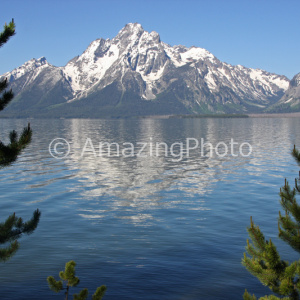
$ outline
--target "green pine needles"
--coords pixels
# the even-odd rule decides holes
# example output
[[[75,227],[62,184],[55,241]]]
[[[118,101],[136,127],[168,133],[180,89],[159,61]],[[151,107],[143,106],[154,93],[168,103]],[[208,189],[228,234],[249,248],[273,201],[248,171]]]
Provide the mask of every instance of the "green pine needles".
[[[56,281],[53,276],[49,276],[47,279],[48,284],[51,290],[57,293],[63,290],[65,290],[65,300],[68,300],[69,292],[69,288],[72,287],[76,287],[79,283],[80,282],[79,278],[75,276],[75,268],[76,264],[73,260],[68,262],[67,262],[65,266],[65,271],[63,271],[59,272],[59,276],[61,279],[60,281]],[[107,287],[103,285],[99,287],[98,287],[92,297],[92,300],[101,300],[103,297],[106,291]],[[88,289],[85,288],[78,293],[73,295],[73,300],[83,300],[87,299],[88,295]],[[64,281],[66,283],[66,287],[62,286]]]
[[[16,216],[15,213],[9,216],[4,222],[0,223],[0,245],[9,244],[5,247],[0,249],[0,262],[4,262],[10,259],[15,254],[19,247],[18,239],[24,234],[31,234],[36,228],[39,222],[41,213],[37,208],[32,217],[29,221],[25,222],[21,218]],[[29,123],[28,126],[24,128],[22,133],[19,137],[16,131],[11,131],[9,137],[10,142],[6,145],[0,140],[0,168],[8,165],[15,161],[21,152],[31,141],[32,132]],[[8,86],[7,78],[5,78],[0,80],[0,111],[4,109],[9,102],[13,99],[13,95],[12,90],[6,90]],[[10,23],[5,25],[3,30],[0,34],[0,48],[15,34],[15,24],[13,18]]]
[[[262,284],[269,287],[271,291],[279,296],[271,295],[259,298],[264,299],[290,299],[288,300],[300,299],[300,260],[292,263],[282,260],[275,246],[271,240],[267,241],[257,225],[255,225],[251,216],[250,221],[250,226],[247,230],[252,243],[248,239],[246,249],[249,256],[245,253],[241,263],[246,267],[249,272],[260,280]],[[284,210],[284,215],[280,211],[278,222],[279,237],[284,241],[289,244],[292,248],[300,253],[300,206],[296,200],[296,194],[300,192],[298,184],[300,179],[295,179],[295,187],[292,189],[286,179],[285,184],[280,190],[280,201],[281,205]],[[300,166],[300,154],[295,145],[292,154]],[[256,295],[251,295],[245,290],[244,297],[245,300],[256,300]]]
[[[1,141],[0,142],[0,168],[9,165],[16,160],[18,156],[25,147],[31,142],[32,132],[31,128],[29,123],[28,126],[24,128],[22,133],[19,138],[18,135],[16,131],[14,130],[10,133],[9,138],[10,142],[6,145]]]
[[[5,222],[0,223],[0,244],[10,243],[6,248],[0,248],[0,262],[4,262],[11,258],[15,254],[19,247],[18,239],[24,234],[30,235],[36,228],[39,222],[41,213],[38,209],[33,213],[32,217],[28,222],[23,222],[22,218],[16,216],[15,213],[7,218]]]
[[[6,145],[0,140],[0,167],[8,165],[16,160],[18,156],[25,147],[29,144],[31,140],[32,132],[29,123],[28,126],[24,128],[22,133],[19,138],[17,132],[13,130],[10,134],[9,138],[10,142]],[[8,86],[7,78],[5,78],[0,80],[0,111],[2,110],[10,103],[14,96],[12,90],[7,90]],[[13,19],[9,24],[5,24],[3,31],[0,34],[0,48],[15,34],[15,24]]]
[[[14,34],[15,36],[15,26],[14,19],[12,19],[12,20],[8,25],[5,23],[3,30],[0,34],[0,47],[2,47]]]
[[[4,109],[7,104],[12,100],[13,96],[12,90],[6,91],[5,90],[8,85],[6,77],[5,79],[1,80],[0,83],[0,93],[4,92],[3,93],[3,94],[0,98],[0,111]],[[3,30],[0,34],[0,47],[2,47],[14,34],[15,36],[15,24],[13,18],[12,21],[7,25],[6,23]]]

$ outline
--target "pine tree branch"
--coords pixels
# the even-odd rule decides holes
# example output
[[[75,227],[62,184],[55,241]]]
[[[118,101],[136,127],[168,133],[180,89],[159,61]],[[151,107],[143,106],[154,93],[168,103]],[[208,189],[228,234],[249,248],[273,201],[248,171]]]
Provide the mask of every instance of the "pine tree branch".
[[[10,103],[13,98],[14,95],[13,94],[12,90],[8,90],[10,91],[5,91],[1,97],[0,98],[0,111],[1,111]]]
[[[81,290],[79,294],[74,294],[73,296],[73,300],[86,300],[88,296],[88,289],[86,288],[82,290]]]
[[[264,236],[257,225],[256,227],[252,219],[252,215],[250,218],[250,227],[247,228],[249,235],[253,243],[255,248],[259,249],[260,251],[264,251],[265,249],[265,240]]]
[[[104,285],[103,285],[99,287],[98,287],[94,294],[93,293],[92,300],[101,300],[103,297],[107,289],[108,288]]]
[[[299,300],[300,282],[300,261],[296,261],[291,264],[285,261],[281,260],[277,249],[271,240],[266,241],[258,226],[255,226],[251,217],[251,225],[248,232],[253,244],[252,246],[247,239],[246,251],[252,258],[250,259],[244,252],[244,257],[242,263],[248,271],[260,280],[262,284],[266,285],[275,293],[281,296],[286,296],[283,298],[279,298],[274,295],[267,296],[259,298],[267,300],[280,299]],[[279,237],[297,251],[300,252],[300,207],[296,200],[296,193],[299,192],[298,181],[296,178],[295,183],[295,188],[291,189],[286,179],[285,184],[280,190],[279,194],[281,198],[280,202],[282,207],[285,211],[285,215],[279,214],[278,225]],[[292,155],[300,165],[300,153],[295,146]],[[252,296],[246,291],[244,295],[244,299],[248,300],[257,299],[254,295]]]
[[[69,288],[75,286],[79,285],[79,278],[75,276],[75,268],[76,264],[73,260],[68,262],[67,262],[65,266],[65,270],[59,272],[59,275],[62,280],[62,281],[57,281],[53,278],[55,277],[49,276],[47,279],[50,289],[56,292],[58,292],[64,289],[66,289],[65,295],[65,299],[68,299],[69,292]],[[95,293],[93,294],[92,299],[95,300],[101,300],[104,295],[106,291],[107,287],[103,285],[99,287],[98,287]],[[76,294],[73,295],[73,300],[85,300],[88,296],[88,289],[84,288],[86,289],[81,290],[80,293]],[[66,281],[66,283],[67,287],[63,289],[63,281]]]
[[[15,241],[8,246],[8,247],[0,249],[0,260],[1,262],[5,262],[9,260],[17,251],[19,248],[19,243],[16,241]]]
[[[8,87],[7,78],[4,78],[0,80],[0,93],[1,93]]]
[[[259,279],[263,285],[268,286],[273,292],[283,296],[291,296],[294,292],[294,285],[297,281],[296,272],[296,265],[291,266],[285,261],[281,260],[276,248],[272,241],[266,241],[258,226],[254,224],[251,217],[251,225],[248,229],[249,235],[254,245],[251,245],[248,240],[246,249],[248,253],[252,258],[247,257],[245,252],[242,263],[250,273]],[[287,277],[289,281],[285,281]]]
[[[4,144],[0,141],[0,168],[9,165],[13,162],[17,160],[18,156],[24,148],[26,148],[31,141],[32,133],[32,131],[30,127],[30,122],[27,127],[24,128],[22,133],[19,139],[18,139],[15,131],[10,132],[10,143],[6,145]]]
[[[300,185],[299,187],[298,182],[300,179],[296,179],[298,178],[295,178],[295,188],[298,193],[300,193]],[[300,178],[300,171],[299,173],[299,178]]]
[[[48,284],[50,289],[53,291],[57,293],[61,291],[63,289],[63,285],[62,281],[56,281],[53,276],[49,276],[47,279]]]
[[[246,289],[245,292],[243,296],[243,299],[246,300],[257,300],[256,296],[253,294],[254,295],[250,295],[247,291]]]
[[[12,20],[8,25],[6,24],[5,23],[3,31],[0,34],[0,47],[2,47],[10,38],[11,37],[16,34],[15,30],[15,26],[14,19],[12,19]]]
[[[300,166],[300,151],[296,149],[296,148],[295,144],[292,152],[292,155],[295,159]]]
[[[282,207],[286,212],[285,216],[283,216],[279,212],[279,237],[290,245],[294,249],[300,253],[300,207],[296,200],[296,188],[291,189],[286,179],[285,180],[285,184],[280,190],[279,194],[281,198],[280,202]],[[294,147],[293,153],[298,151]]]
[[[17,240],[19,238],[24,234],[30,235],[36,228],[39,222],[41,213],[38,209],[33,213],[32,219],[26,222],[23,222],[22,218],[19,218],[14,214],[8,217],[6,221],[0,224],[0,244],[4,244],[10,242],[10,245],[5,248],[0,248],[0,261],[4,262],[11,258],[15,254],[19,247]]]
[[[7,242],[13,241],[21,237],[21,235],[26,234],[28,235],[32,233],[37,227],[40,219],[41,213],[38,209],[34,211],[32,218],[28,221],[24,223],[22,219],[18,217],[14,214],[8,217],[6,221],[2,223],[0,223],[0,244],[3,244]]]

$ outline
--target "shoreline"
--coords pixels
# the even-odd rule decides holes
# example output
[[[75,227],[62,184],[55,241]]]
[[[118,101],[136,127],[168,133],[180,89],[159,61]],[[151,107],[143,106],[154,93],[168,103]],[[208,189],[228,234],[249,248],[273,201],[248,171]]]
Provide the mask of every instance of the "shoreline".
[[[249,114],[247,115],[251,118],[279,118],[293,118],[300,117],[300,112],[296,112],[292,113],[269,113],[253,114]]]
[[[181,119],[188,118],[246,118],[295,118],[300,117],[300,112],[295,112],[291,113],[261,113],[239,114],[199,114],[177,115],[154,115],[132,116],[107,116],[91,117],[93,118],[87,117],[80,117],[76,116],[72,117],[68,116],[67,117],[51,116],[12,116],[0,115],[0,120],[3,119],[107,119],[111,120],[122,119],[162,119],[183,118]]]

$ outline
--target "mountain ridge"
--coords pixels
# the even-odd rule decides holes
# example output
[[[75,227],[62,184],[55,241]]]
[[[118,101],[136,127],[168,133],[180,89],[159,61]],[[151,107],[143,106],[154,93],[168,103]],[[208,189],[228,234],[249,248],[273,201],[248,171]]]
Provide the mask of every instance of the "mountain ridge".
[[[171,46],[161,41],[159,34],[155,31],[149,32],[145,31],[139,23],[129,23],[112,39],[99,38],[92,42],[81,55],[75,57],[62,67],[56,67],[47,62],[46,58],[33,59],[10,72],[3,74],[2,77],[7,77],[15,94],[15,98],[5,111],[7,115],[29,116],[44,115],[62,117],[126,116],[137,115],[163,114],[237,113],[259,112],[278,103],[288,89],[290,82],[285,76],[267,72],[263,70],[247,68],[240,65],[235,66],[222,62],[206,49],[193,46],[189,48],[181,45]]]
[[[289,112],[300,111],[300,73],[297,73],[292,79],[289,84],[289,86],[282,98],[276,103],[269,108],[269,111],[274,112],[278,111],[283,112]]]

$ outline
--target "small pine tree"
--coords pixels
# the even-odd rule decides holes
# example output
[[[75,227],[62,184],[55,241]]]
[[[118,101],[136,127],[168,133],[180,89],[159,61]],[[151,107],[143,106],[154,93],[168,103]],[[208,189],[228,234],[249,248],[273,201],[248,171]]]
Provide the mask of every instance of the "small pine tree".
[[[247,240],[246,252],[252,257],[250,258],[245,253],[241,263],[246,267],[248,271],[259,279],[263,285],[267,286],[280,297],[272,295],[259,298],[262,299],[287,299],[294,300],[300,298],[300,261],[296,261],[292,263],[282,260],[275,246],[271,240],[267,241],[257,225],[254,224],[251,216],[248,231],[252,244]],[[279,212],[278,226],[280,238],[287,243],[294,249],[300,253],[300,206],[296,200],[296,194],[300,192],[298,183],[300,179],[295,179],[295,186],[292,190],[286,179],[285,184],[280,190],[280,203],[285,212],[284,216]],[[300,166],[300,154],[294,145],[292,155]],[[255,295],[250,295],[246,289],[244,296],[244,300],[256,300]]]
[[[28,126],[24,128],[22,133],[19,138],[16,131],[12,131],[9,136],[10,142],[6,145],[0,140],[0,167],[5,166],[15,161],[22,150],[29,144],[31,140],[32,132],[29,123]],[[10,102],[13,98],[13,93],[11,89],[7,90],[8,85],[7,78],[5,78],[0,80],[0,111],[2,111]],[[5,24],[3,30],[0,34],[0,49],[15,33],[15,24],[13,19],[9,24]]]
[[[0,249],[0,261],[2,262],[6,261],[14,255],[19,248],[19,244],[17,240],[19,238],[24,234],[31,234],[36,228],[39,222],[41,214],[39,210],[35,210],[30,221],[25,222],[14,214],[8,217],[4,223],[0,223],[0,245],[11,243],[6,247]],[[24,129],[20,137],[18,137],[17,131],[12,131],[9,136],[10,142],[6,145],[0,140],[0,169],[8,165],[15,161],[20,153],[31,141],[32,132],[29,124]],[[0,80],[0,111],[4,109],[9,102],[13,99],[13,94],[12,90],[6,90],[8,86],[7,78],[5,78]],[[0,34],[0,49],[15,33],[15,24],[13,19],[9,24],[5,24],[3,31]]]
[[[76,264],[73,260],[68,262],[67,262],[65,266],[65,271],[63,271],[59,272],[59,276],[61,279],[60,281],[56,281],[54,277],[50,275],[47,279],[48,284],[51,290],[57,293],[65,289],[65,300],[68,300],[69,293],[69,289],[70,287],[74,287],[78,285],[80,281],[78,277],[75,276],[75,268]],[[98,287],[92,297],[92,300],[101,300],[103,297],[106,291],[107,287],[103,285],[99,287]],[[88,289],[85,288],[78,293],[73,295],[73,300],[83,300],[87,299],[88,295]],[[63,282],[66,282],[66,286],[64,289],[63,285]]]

